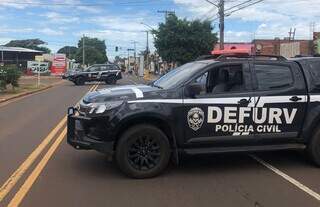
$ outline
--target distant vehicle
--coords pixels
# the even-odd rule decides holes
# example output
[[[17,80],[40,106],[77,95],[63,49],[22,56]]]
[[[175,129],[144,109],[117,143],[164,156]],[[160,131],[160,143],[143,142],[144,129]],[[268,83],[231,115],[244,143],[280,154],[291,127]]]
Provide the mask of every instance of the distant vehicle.
[[[133,85],[108,88],[89,93],[81,100],[79,109],[69,108],[68,114],[68,143],[77,149],[93,149],[113,156],[120,169],[126,174],[135,178],[144,178],[156,176],[166,168],[171,156],[178,162],[182,154],[194,155],[199,154],[285,150],[304,150],[315,164],[320,167],[320,58],[297,58],[288,60],[282,57],[262,56],[231,56],[218,58],[214,60],[204,60],[188,63],[172,70],[164,76],[148,85]]]
[[[75,85],[83,85],[87,82],[94,81],[103,81],[107,84],[116,84],[117,80],[121,79],[122,77],[120,68],[117,65],[113,64],[96,64],[89,67],[82,71],[72,71],[66,74],[65,74],[63,78],[65,78],[75,83]]]

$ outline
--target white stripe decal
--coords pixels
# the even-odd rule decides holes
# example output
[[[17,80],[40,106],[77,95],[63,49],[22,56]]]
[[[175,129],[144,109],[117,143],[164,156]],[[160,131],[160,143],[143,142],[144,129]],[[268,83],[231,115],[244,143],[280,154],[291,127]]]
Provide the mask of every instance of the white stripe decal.
[[[262,107],[265,105],[263,104],[272,103],[288,103],[293,102],[289,99],[295,95],[290,95],[292,96],[261,96],[259,101],[257,105],[257,107]],[[297,97],[302,99],[298,101],[295,103],[300,102],[306,102],[306,96],[297,96]]]
[[[143,92],[143,91],[136,87],[137,86],[131,85],[129,86],[123,86],[112,88],[108,88],[98,91],[102,94],[107,94],[111,92],[115,92],[121,90],[132,90],[135,94],[137,99],[138,98],[142,98],[144,97]]]
[[[136,98],[143,98],[144,96],[142,91],[138,88],[131,88],[136,95]]]
[[[233,98],[214,98],[196,99],[184,99],[184,103],[187,104],[238,104],[238,100],[239,101],[242,99],[249,99],[249,97],[237,97]]]
[[[191,99],[155,99],[137,100],[129,101],[129,103],[162,103],[191,104],[238,104],[238,101],[242,99],[249,99],[250,97],[236,97],[232,98],[213,98]],[[290,95],[292,96],[261,96],[259,101],[258,102],[256,107],[262,107],[266,104],[271,103],[294,103],[289,99],[295,95]],[[310,102],[320,102],[320,95],[311,95],[310,98]],[[295,103],[302,103],[307,102],[307,100],[306,96],[296,96],[302,99],[296,102]],[[254,98],[252,97],[251,96],[251,101],[248,106],[249,107],[254,107]]]
[[[320,95],[310,95],[310,102],[320,102]]]
[[[140,100],[128,101],[128,103],[170,103],[183,104],[183,100],[181,99],[154,99],[150,100]]]

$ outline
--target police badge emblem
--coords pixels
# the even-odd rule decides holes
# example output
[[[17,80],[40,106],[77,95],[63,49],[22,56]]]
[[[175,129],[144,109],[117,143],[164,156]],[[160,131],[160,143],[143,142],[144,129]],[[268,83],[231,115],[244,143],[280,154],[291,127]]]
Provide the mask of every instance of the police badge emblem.
[[[197,107],[190,109],[187,116],[187,119],[189,127],[195,131],[196,131],[201,128],[202,125],[204,121],[204,114],[203,110]]]

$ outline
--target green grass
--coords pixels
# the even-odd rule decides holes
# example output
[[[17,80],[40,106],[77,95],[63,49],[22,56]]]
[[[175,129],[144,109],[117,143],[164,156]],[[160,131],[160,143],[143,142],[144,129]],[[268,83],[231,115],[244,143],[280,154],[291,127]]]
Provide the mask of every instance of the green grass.
[[[36,87],[38,86],[34,84],[23,84],[18,87],[12,88],[11,86],[7,86],[7,89],[6,89],[2,91],[0,91],[0,95],[10,95],[19,94],[19,93],[35,91],[35,90],[43,88],[47,86],[48,85],[41,84],[40,87]]]

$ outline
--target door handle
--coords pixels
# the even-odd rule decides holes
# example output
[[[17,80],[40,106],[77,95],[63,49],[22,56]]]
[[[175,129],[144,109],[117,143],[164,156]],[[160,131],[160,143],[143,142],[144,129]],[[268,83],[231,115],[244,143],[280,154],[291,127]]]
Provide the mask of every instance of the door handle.
[[[303,99],[297,96],[293,96],[288,100],[295,102],[300,101],[298,100],[302,100]]]
[[[238,101],[238,104],[243,105],[248,105],[250,102],[251,101],[246,99],[242,99]]]

